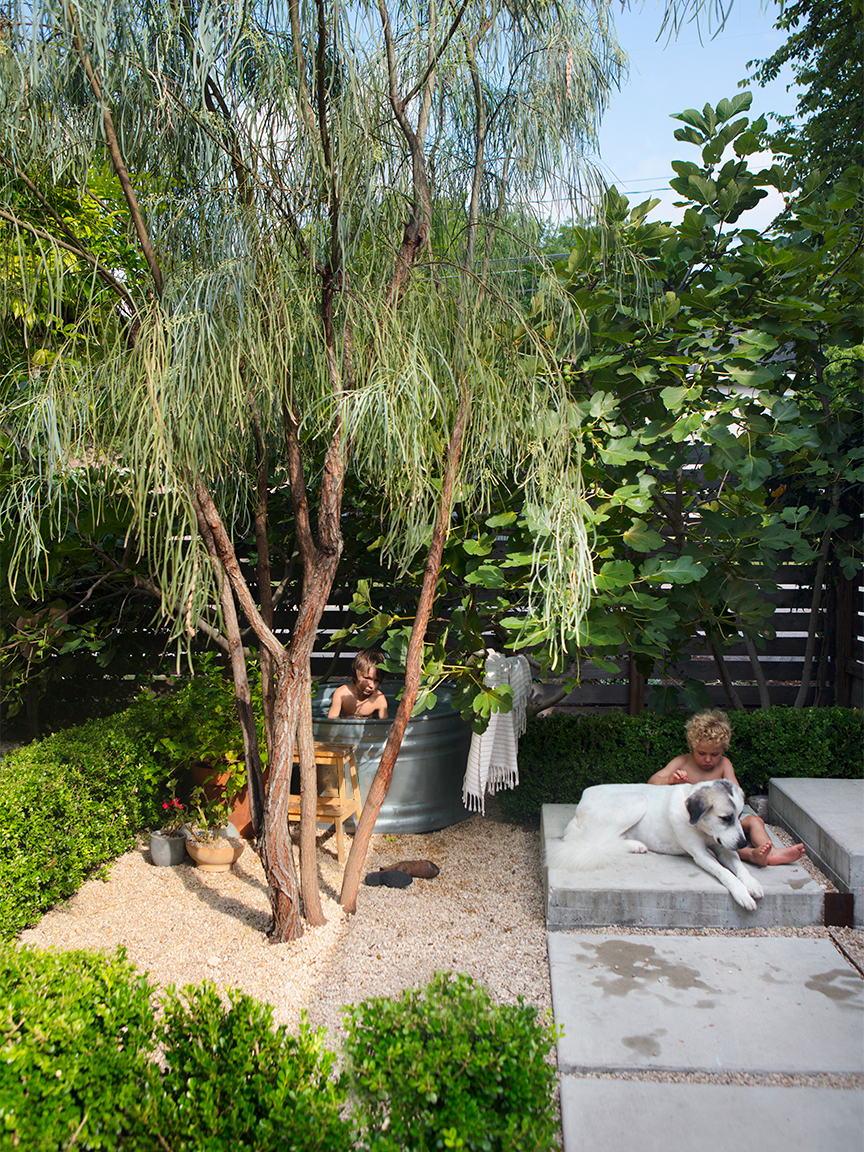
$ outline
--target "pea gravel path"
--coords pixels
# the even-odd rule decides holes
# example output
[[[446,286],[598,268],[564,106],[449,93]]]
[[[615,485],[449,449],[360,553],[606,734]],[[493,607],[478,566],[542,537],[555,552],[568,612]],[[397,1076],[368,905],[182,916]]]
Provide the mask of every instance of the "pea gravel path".
[[[20,941],[45,948],[113,950],[122,944],[132,962],[158,985],[184,985],[209,979],[222,989],[236,987],[273,1005],[275,1021],[296,1029],[304,1009],[312,1026],[325,1025],[328,1045],[339,1050],[343,1006],[377,995],[390,996],[427,981],[439,970],[463,971],[486,985],[499,1002],[514,1003],[520,995],[543,1014],[552,1012],[542,888],[539,829],[508,825],[492,797],[485,813],[438,832],[411,836],[374,836],[364,873],[409,858],[429,858],[440,866],[440,876],[400,890],[360,885],[357,916],[345,917],[337,902],[341,878],[332,832],[318,836],[318,860],[326,925],[306,930],[300,941],[271,946],[266,939],[269,905],[260,862],[249,846],[228,874],[206,874],[190,863],[171,868],[153,867],[145,840],[108,867],[106,877],[90,879],[77,894],[20,935]],[[845,958],[864,976],[864,930],[811,928],[664,930],[663,935],[828,936]],[[770,1085],[776,1077],[645,1071],[637,1075],[609,1074],[618,1079]],[[860,1077],[811,1077],[813,1086],[861,1089]],[[805,856],[803,864],[827,889],[828,882]],[[635,933],[636,928],[595,929],[598,934]],[[783,842],[791,842],[783,831],[771,828]]]
[[[237,987],[273,1005],[276,1020],[295,1028],[305,1008],[313,1025],[324,1024],[335,1040],[341,1029],[341,1006],[377,995],[391,995],[429,980],[438,970],[464,971],[488,986],[497,1000],[513,1004],[520,994],[542,1012],[552,1011],[541,880],[539,831],[505,824],[490,804],[485,818],[477,815],[453,827],[425,835],[374,836],[365,872],[406,859],[431,858],[442,871],[434,880],[415,879],[406,890],[361,885],[356,916],[345,917],[337,902],[341,880],[332,833],[319,836],[319,869],[326,926],[307,929],[297,942],[271,946],[265,936],[270,909],[261,864],[249,845],[229,873],[203,873],[192,864],[159,868],[152,866],[146,841],[111,864],[106,879],[91,878],[74,897],[47,913],[38,925],[21,933],[20,941],[42,947],[112,950],[122,944],[132,962],[158,985],[183,985],[209,979],[221,987]]]

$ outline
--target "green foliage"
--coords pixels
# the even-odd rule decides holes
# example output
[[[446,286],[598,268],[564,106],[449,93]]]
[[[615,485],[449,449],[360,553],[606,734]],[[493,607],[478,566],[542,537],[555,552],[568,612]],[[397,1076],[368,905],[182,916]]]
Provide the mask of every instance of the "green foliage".
[[[233,685],[222,673],[218,659],[213,653],[206,653],[196,661],[195,674],[171,692],[157,697],[151,693],[145,693],[141,702],[154,736],[153,755],[173,774],[186,771],[194,764],[206,764],[221,773],[229,773],[237,789],[245,784],[245,771],[242,736],[237,714]],[[251,687],[259,721],[259,741],[266,764],[260,704],[260,681]]]
[[[774,80],[786,62],[791,64],[797,95],[796,116],[775,116],[780,128],[770,136],[771,150],[777,154],[786,154],[783,161],[802,185],[814,169],[833,180],[860,156],[864,126],[864,10],[860,0],[793,0],[781,4],[775,27],[790,34],[788,40],[766,60],[748,62],[748,68],[756,67],[755,78],[762,85]]]
[[[312,1030],[304,1018],[296,1039],[283,1024],[273,1029],[273,1008],[231,989],[226,1008],[214,986],[208,983],[176,993],[172,991],[163,999],[164,1015],[157,1032],[165,1060],[164,1071],[152,1066],[142,1110],[142,1126],[153,1135],[152,1148],[164,1146],[155,1140],[155,1133],[175,1152],[220,1152],[224,1149],[253,1148],[258,1152],[340,1152],[352,1146],[350,1122],[343,1118],[344,1092],[332,1073],[337,1056],[323,1045],[324,1029]]]
[[[245,782],[242,739],[231,688],[212,661],[203,660],[201,673],[172,693],[158,697],[146,695],[124,712],[62,731],[8,754],[0,763],[0,936],[9,936],[34,921],[45,910],[73,893],[91,872],[133,846],[138,833],[145,827],[162,828],[166,811],[161,805],[179,795],[186,804],[192,791],[191,765],[205,763],[230,776],[225,789],[215,800],[200,795],[199,814],[205,827],[224,826],[232,800]]]
[[[861,242],[862,170],[853,168],[828,188],[816,183],[790,204],[782,229],[765,235],[747,229],[745,212],[771,187],[788,194],[792,180],[779,166],[752,171],[747,160],[763,146],[766,122],[748,118],[750,93],[678,114],[677,138],[700,149],[699,160],[675,162],[672,186],[683,196],[684,218],[677,226],[646,221],[652,202],[633,207],[612,187],[607,196],[601,225],[570,228],[570,257],[557,271],[588,327],[562,346],[572,386],[573,422],[582,432],[587,521],[593,530],[596,591],[571,651],[609,659],[629,650],[647,675],[654,664],[673,665],[687,645],[704,643],[721,653],[744,633],[760,647],[771,633],[772,601],[782,563],[813,565],[828,550],[835,573],[849,580],[861,567],[860,533],[856,533],[864,474],[860,354],[864,336],[861,280],[855,273]],[[535,324],[548,323],[548,308],[537,308]],[[525,621],[516,616],[502,623],[520,629]]]
[[[36,1152],[59,1152],[68,1148],[87,1150],[129,1148],[125,1140],[147,1071],[153,1044],[154,1016],[147,979],[137,973],[121,951],[110,957],[86,953],[44,951],[4,944],[0,946],[0,1146]]]
[[[362,1139],[360,1146],[378,1152],[430,1152],[434,1149],[452,1148],[490,1152],[554,1149],[557,1120],[552,1099],[556,1071],[547,1058],[556,1041],[555,1030],[538,1023],[536,1009],[520,1001],[516,1006],[494,1005],[487,991],[468,977],[439,973],[427,988],[407,991],[397,1000],[373,999],[346,1010],[345,1052],[349,1081],[357,1102],[357,1116]]]
[[[260,1152],[342,1152],[349,1148],[420,1151],[443,1148],[516,1152],[556,1148],[555,1071],[548,1058],[557,1038],[556,1029],[538,1023],[536,1008],[523,1004],[498,1006],[470,977],[439,974],[427,988],[408,991],[397,1000],[372,999],[346,1011],[345,1075],[335,1076],[336,1053],[325,1047],[325,1029],[312,1030],[304,1016],[296,1037],[283,1025],[273,1028],[273,1008],[233,989],[224,1000],[210,982],[161,995],[159,1021],[152,988],[118,950],[117,955],[45,951],[5,944],[0,945],[0,1147],[42,1152],[80,1150],[222,1152],[245,1147]]]
[[[567,716],[560,714],[530,720],[519,747],[520,784],[512,791],[502,791],[498,797],[504,814],[515,821],[537,821],[544,803],[577,804],[584,789],[597,784],[643,782],[687,749],[682,715],[646,713],[634,718],[619,712],[602,715]],[[864,773],[864,712],[840,708],[775,709],[728,713],[733,733],[729,756],[745,795],[764,793],[771,778],[806,777],[860,778]]]
[[[147,750],[150,734],[141,712],[134,709],[104,720],[94,720],[9,753],[0,762],[0,935],[6,937],[32,923],[45,910],[73,893],[93,870],[134,846],[137,832],[145,825],[160,826],[158,800],[164,772]]]

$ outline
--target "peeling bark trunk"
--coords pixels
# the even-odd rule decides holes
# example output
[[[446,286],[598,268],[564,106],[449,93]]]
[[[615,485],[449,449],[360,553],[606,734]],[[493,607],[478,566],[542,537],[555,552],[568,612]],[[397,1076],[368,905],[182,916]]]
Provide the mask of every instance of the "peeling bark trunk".
[[[290,660],[280,671],[276,701],[273,757],[270,766],[263,832],[260,844],[260,853],[266,876],[273,917],[270,939],[272,943],[281,943],[297,939],[304,933],[288,818],[289,797],[296,728],[300,710],[300,694],[306,689],[306,678]]]
[[[317,855],[317,772],[312,725],[311,694],[311,677],[307,669],[305,690],[300,699],[301,710],[298,723],[297,736],[300,767],[301,806],[300,821],[300,879],[301,893],[306,920],[313,926],[323,925],[326,921],[321,904],[318,882]]]
[[[403,694],[375,776],[369,790],[351,847],[343,878],[340,903],[349,914],[355,913],[360,877],[377,817],[387,793],[395,764],[420,685],[423,642],[433,605],[444,545],[448,536],[454,488],[471,399],[464,390],[457,417],[451,436],[437,517],[427,558],[419,600],[408,648]]]
[[[242,734],[247,780],[247,791],[253,834],[256,841],[260,835],[264,810],[264,781],[254,712],[252,705],[245,657],[233,590],[220,555],[215,536],[200,500],[196,499],[194,503],[199,530],[208,552],[219,592],[223,620],[235,691],[235,703]]]

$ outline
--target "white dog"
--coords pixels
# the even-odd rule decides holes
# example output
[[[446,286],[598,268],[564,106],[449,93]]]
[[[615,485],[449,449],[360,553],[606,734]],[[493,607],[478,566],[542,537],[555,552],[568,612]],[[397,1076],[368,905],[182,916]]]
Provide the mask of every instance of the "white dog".
[[[739,786],[723,778],[694,785],[614,784],[587,787],[561,841],[550,845],[545,858],[549,867],[569,871],[585,871],[599,868],[624,854],[651,851],[664,854],[690,855],[698,865],[722,882],[740,906],[752,912],[764,892],[735,853],[747,843],[739,821],[745,798]]]

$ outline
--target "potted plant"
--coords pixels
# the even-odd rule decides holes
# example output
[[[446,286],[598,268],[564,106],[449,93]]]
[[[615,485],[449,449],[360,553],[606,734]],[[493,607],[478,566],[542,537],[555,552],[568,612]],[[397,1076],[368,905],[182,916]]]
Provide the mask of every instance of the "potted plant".
[[[173,794],[170,799],[163,803],[162,807],[166,814],[162,828],[151,832],[150,837],[150,851],[152,863],[156,866],[169,866],[181,863],[186,859],[186,836],[183,829],[186,821],[186,813],[183,805]]]
[[[242,853],[244,846],[243,841],[236,837],[229,837],[227,827],[237,790],[236,780],[229,779],[220,795],[214,798],[208,798],[202,785],[196,788],[192,794],[190,805],[193,815],[189,838],[186,842],[186,849],[201,870],[216,872],[227,871]]]

